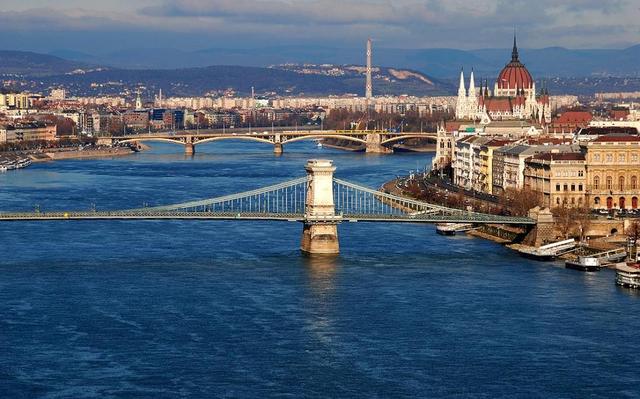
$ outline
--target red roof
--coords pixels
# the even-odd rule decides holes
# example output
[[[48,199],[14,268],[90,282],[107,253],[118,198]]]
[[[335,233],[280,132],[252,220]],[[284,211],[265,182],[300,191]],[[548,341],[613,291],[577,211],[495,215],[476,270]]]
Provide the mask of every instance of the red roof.
[[[485,104],[488,112],[498,112],[500,111],[505,112],[512,112],[512,107],[511,102],[509,98],[504,98],[499,97],[495,98],[489,98],[485,99]]]
[[[502,89],[518,89],[520,88],[525,89],[533,87],[533,78],[525,66],[518,61],[512,61],[503,68],[497,79],[498,87]]]
[[[601,136],[593,140],[593,142],[640,142],[640,136],[630,135],[623,135],[609,134],[611,135],[607,135]]]
[[[554,119],[553,123],[586,123],[590,122],[593,118],[592,113],[585,111],[567,111]]]
[[[556,160],[560,161],[561,160],[574,160],[581,161],[585,160],[584,154],[580,153],[541,153],[533,156],[533,159],[553,161]]]

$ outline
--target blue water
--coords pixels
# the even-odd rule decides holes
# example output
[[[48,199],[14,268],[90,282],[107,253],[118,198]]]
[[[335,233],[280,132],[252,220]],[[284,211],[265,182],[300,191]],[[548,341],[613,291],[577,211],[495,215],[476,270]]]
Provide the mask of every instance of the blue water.
[[[64,221],[44,223],[0,223],[0,398],[171,398],[182,397],[399,398],[408,397],[529,398],[640,397],[640,295],[615,287],[612,271],[587,274],[564,269],[561,264],[530,262],[493,243],[463,236],[441,237],[428,225],[343,223],[339,228],[342,254],[336,259],[304,258],[298,251],[301,229],[297,223],[193,221],[84,222]],[[338,177],[373,187],[430,161],[426,155],[369,156],[316,148],[310,143],[291,144],[278,159],[262,146],[244,143],[224,143],[199,147],[195,159],[185,159],[179,147],[155,145],[152,151],[117,159],[68,161],[43,164],[0,175],[0,210],[65,209],[116,209],[213,197],[303,176],[303,165],[308,158],[325,157],[335,160]]]

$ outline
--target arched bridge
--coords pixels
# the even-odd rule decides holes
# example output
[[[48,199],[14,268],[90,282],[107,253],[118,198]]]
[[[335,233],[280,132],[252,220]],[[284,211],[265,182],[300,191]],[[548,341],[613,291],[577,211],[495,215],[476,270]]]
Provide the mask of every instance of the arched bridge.
[[[196,219],[219,220],[265,220],[302,222],[304,226],[301,249],[312,254],[338,254],[337,225],[342,222],[441,223],[446,222],[486,224],[534,225],[535,221],[529,218],[500,216],[449,208],[421,201],[409,199],[382,192],[333,177],[334,167],[331,160],[310,160],[306,165],[307,176],[250,191],[224,196],[169,205],[110,211],[0,212],[0,221],[100,220]]]
[[[236,133],[204,132],[200,133],[191,131],[184,133],[155,133],[120,136],[105,136],[98,139],[98,144],[109,145],[119,143],[142,142],[165,142],[183,145],[186,154],[191,155],[195,153],[195,147],[200,144],[217,141],[228,140],[243,140],[257,142],[272,145],[275,153],[279,154],[283,152],[283,145],[303,140],[338,139],[365,145],[367,153],[387,153],[392,152],[392,145],[408,139],[427,139],[435,141],[437,137],[435,133],[424,133],[420,132],[412,133],[400,133],[372,130],[307,130],[301,131],[250,132]]]

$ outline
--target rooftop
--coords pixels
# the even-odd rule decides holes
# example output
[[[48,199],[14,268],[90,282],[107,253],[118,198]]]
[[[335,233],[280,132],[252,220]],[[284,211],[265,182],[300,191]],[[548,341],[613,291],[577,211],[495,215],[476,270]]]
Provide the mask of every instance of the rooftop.
[[[640,142],[640,136],[635,135],[623,134],[611,134],[607,135],[603,135],[591,141],[593,143],[620,142]]]

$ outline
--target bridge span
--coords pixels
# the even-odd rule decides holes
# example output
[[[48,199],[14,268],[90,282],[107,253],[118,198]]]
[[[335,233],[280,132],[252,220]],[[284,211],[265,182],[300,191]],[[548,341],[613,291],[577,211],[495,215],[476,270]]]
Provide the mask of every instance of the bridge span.
[[[436,133],[409,132],[394,133],[386,131],[370,130],[299,130],[301,131],[243,132],[239,133],[235,132],[227,133],[204,131],[200,132],[190,131],[178,133],[154,133],[119,136],[104,136],[98,138],[98,144],[107,145],[122,143],[149,142],[165,142],[183,145],[186,155],[193,155],[197,145],[222,140],[243,140],[257,142],[272,145],[274,153],[281,154],[285,144],[306,140],[337,139],[344,140],[364,145],[367,153],[388,153],[393,152],[392,145],[408,139],[426,139],[434,141],[438,138]]]
[[[0,212],[0,221],[31,221],[35,222],[85,220],[217,220],[252,221],[256,220],[298,222],[303,224],[301,251],[312,254],[338,254],[339,248],[337,225],[343,222],[403,223],[440,223],[447,222],[485,224],[503,224],[531,226],[537,223],[531,218],[499,216],[450,208],[385,193],[333,177],[335,168],[330,160],[309,160],[305,166],[306,176],[254,190],[213,198],[168,205],[109,211],[68,211]]]

